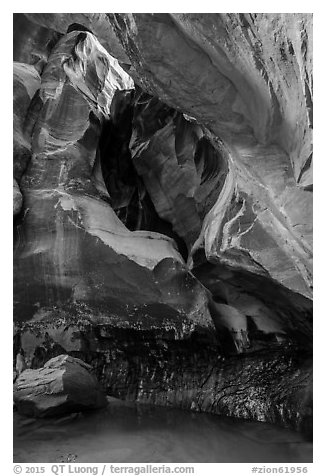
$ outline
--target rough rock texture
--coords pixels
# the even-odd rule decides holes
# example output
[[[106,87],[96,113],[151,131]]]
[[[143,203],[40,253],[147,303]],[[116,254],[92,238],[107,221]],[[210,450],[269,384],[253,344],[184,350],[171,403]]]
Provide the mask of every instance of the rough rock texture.
[[[81,358],[92,365],[100,382],[109,395],[129,400],[175,407],[279,424],[302,431],[311,439],[312,433],[312,364],[310,355],[295,345],[281,341],[270,342],[270,347],[247,353],[237,354],[236,350],[226,355],[221,355],[221,348],[205,334],[193,333],[186,338],[181,332],[177,333],[173,323],[164,329],[149,325],[146,331],[133,324],[120,329],[114,319],[93,320],[86,308],[81,308],[73,321],[69,310],[57,312],[57,316],[45,316],[40,320],[16,326],[15,348],[24,347],[27,364],[35,368],[42,367],[49,358],[65,353]],[[248,334],[251,339],[253,330]]]
[[[34,370],[29,369],[22,372],[17,379],[14,388],[14,402],[19,413],[29,416],[36,417],[44,417],[55,416],[74,411],[97,409],[105,407],[107,403],[105,395],[94,376],[90,373],[91,367],[83,362],[82,360],[65,355],[59,355],[45,363],[44,367]]]
[[[311,431],[312,274],[312,16],[308,14],[90,14],[27,14],[19,19],[23,36],[31,42],[16,40],[16,58],[26,58],[38,47],[42,52],[34,66],[20,65],[18,87],[39,72],[42,77],[32,96],[28,95],[16,134],[19,138],[23,129],[29,164],[21,182],[25,205],[15,222],[15,354],[21,345],[33,369],[41,366],[50,356],[69,352],[97,365],[98,373],[109,393],[122,397],[280,423]],[[50,38],[46,48],[42,38]]]

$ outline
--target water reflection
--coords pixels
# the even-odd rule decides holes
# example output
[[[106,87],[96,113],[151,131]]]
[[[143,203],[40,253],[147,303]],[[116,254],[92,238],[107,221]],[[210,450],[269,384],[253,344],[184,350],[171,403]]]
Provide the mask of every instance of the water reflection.
[[[305,441],[301,435],[295,432],[264,423],[248,422],[206,414],[201,414],[174,409],[137,405],[112,399],[107,409],[92,414],[76,414],[59,419],[35,420],[14,414],[14,462],[75,462],[79,463],[126,462],[188,462],[224,463],[233,462],[260,462],[269,463],[273,462],[304,463],[312,461],[312,444]]]

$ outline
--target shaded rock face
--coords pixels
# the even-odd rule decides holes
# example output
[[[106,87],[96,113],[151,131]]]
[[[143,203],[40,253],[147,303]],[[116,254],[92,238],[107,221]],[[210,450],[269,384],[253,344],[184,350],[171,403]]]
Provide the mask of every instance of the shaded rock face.
[[[31,139],[27,125],[27,115],[29,107],[34,96],[40,86],[41,80],[39,75],[34,66],[16,62],[15,61],[13,69],[13,79],[14,101],[13,105],[14,131],[14,141],[13,145],[14,151],[14,177],[19,181],[25,170],[31,155],[30,149],[31,147],[30,141]]]
[[[118,91],[112,100],[111,117],[103,131],[99,145],[99,149],[104,179],[114,209],[125,225],[134,229],[144,229],[163,232],[175,239],[183,256],[195,275],[211,293],[209,306],[212,317],[219,333],[248,332],[248,319],[252,319],[259,332],[251,336],[251,348],[261,347],[266,342],[275,340],[278,334],[286,340],[299,340],[306,343],[311,334],[311,301],[297,293],[292,293],[272,280],[257,263],[251,263],[249,257],[238,255],[237,268],[227,266],[214,259],[208,260],[203,251],[198,249],[192,257],[191,252],[197,245],[202,227],[215,204],[228,190],[230,182],[229,153],[221,141],[215,140],[207,130],[175,110],[149,95],[141,92],[137,86],[135,91]],[[248,215],[246,220],[251,220],[253,216]],[[168,222],[173,229],[167,227]]]
[[[14,62],[13,73],[13,89],[14,93],[13,98],[13,172],[14,178],[13,197],[13,212],[15,217],[19,213],[22,205],[22,196],[19,187],[20,180],[31,158],[31,138],[28,127],[27,120],[27,115],[32,99],[40,86],[40,77],[37,70],[34,66],[22,63]]]
[[[93,367],[100,382],[108,394],[119,398],[160,405],[173,406],[194,411],[205,412],[279,424],[303,431],[308,438],[312,438],[312,363],[310,353],[284,342],[254,352],[221,354],[220,346],[203,334],[194,333],[186,339],[182,334],[176,335],[172,326],[160,329],[151,324],[146,331],[132,325],[119,329],[113,319],[99,322],[91,318],[85,309],[80,311],[72,323],[69,311],[57,312],[57,318],[44,316],[42,321],[26,323],[16,327],[15,348],[24,347],[27,364],[35,368],[42,367],[49,358],[66,352],[87,362]]]
[[[90,32],[71,31],[57,43],[42,74],[41,85],[32,116],[38,111],[33,129],[32,140],[33,157],[22,181],[26,212],[17,225],[18,238],[15,250],[15,315],[18,320],[38,319],[39,315],[72,306],[74,315],[80,305],[88,306],[90,312],[99,318],[116,316],[118,326],[128,326],[130,320],[134,320],[140,328],[148,326],[148,322],[163,328],[171,323],[180,333],[186,321],[186,333],[196,328],[214,329],[207,306],[208,297],[204,288],[188,270],[172,239],[158,233],[143,231],[129,231],[115,214],[107,200],[103,200],[103,180],[98,170],[96,151],[103,117],[109,113],[111,101],[116,88],[128,89],[134,84],[117,63],[101,46]]]
[[[78,13],[74,14],[64,13],[60,14],[54,13],[39,13],[33,14],[29,13],[24,15],[30,21],[43,27],[48,28],[51,24],[51,28],[57,32],[65,34],[71,25],[78,25],[84,27],[96,36],[106,50],[110,52],[114,57],[119,59],[123,63],[130,64],[130,61],[114,31],[113,27],[111,25],[107,20],[107,15],[103,13]]]
[[[23,202],[23,198],[18,185],[17,181],[14,178],[13,180],[13,214],[14,216],[18,215],[21,210]]]
[[[132,14],[117,14],[108,16],[132,61],[133,68],[129,71],[146,90],[158,96],[168,104],[176,106],[205,125],[228,146],[231,158],[228,187],[207,216],[193,252],[199,247],[203,247],[208,258],[216,258],[234,268],[242,261],[242,268],[249,270],[256,266],[289,289],[311,297],[311,184],[308,178],[311,166],[311,96],[312,54],[310,42],[311,32],[311,17],[307,15],[286,15],[196,14]]]
[[[41,45],[41,38],[52,38],[41,66],[19,65],[17,89],[26,100],[17,114],[15,134],[26,148],[16,155],[26,171],[20,183],[25,204],[15,223],[14,279],[15,311],[15,354],[21,346],[27,353],[30,367],[37,368],[54,355],[69,353],[94,364],[108,392],[121,397],[279,423],[309,431],[311,420],[312,278],[311,90],[312,80],[311,16],[303,14],[25,14],[23,33],[27,39],[30,25],[37,25],[31,43]],[[25,58],[29,49],[17,40],[16,58]]]
[[[43,367],[36,370],[29,369],[22,372],[17,379],[14,388],[14,402],[19,413],[29,416],[36,417],[47,417],[60,415],[71,412],[76,411],[96,409],[105,407],[107,403],[105,395],[101,389],[95,377],[90,373],[91,367],[83,362],[82,360],[65,355],[61,355],[51,359]]]
[[[13,13],[13,58],[15,62],[25,63],[33,65],[38,68],[40,73],[42,70],[44,65],[47,61],[50,52],[55,44],[62,35],[58,32],[50,28],[46,28],[31,22],[24,13]]]
[[[103,131],[99,145],[103,175],[114,209],[128,227],[135,229],[154,229],[159,226],[157,218],[161,219],[162,230],[168,223],[172,228],[169,233],[180,243],[180,238],[187,248],[187,257],[201,230],[201,224],[206,214],[214,204],[222,189],[228,170],[226,152],[223,148],[223,144],[213,139],[204,128],[186,118],[174,109],[168,107],[156,98],[144,93],[136,85],[136,91],[118,91],[113,99],[111,107],[111,116]]]

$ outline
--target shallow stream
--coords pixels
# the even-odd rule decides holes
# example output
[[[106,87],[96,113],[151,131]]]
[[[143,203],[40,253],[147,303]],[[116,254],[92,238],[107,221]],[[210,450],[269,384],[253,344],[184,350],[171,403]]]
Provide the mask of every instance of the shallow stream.
[[[175,409],[134,404],[112,399],[107,409],[87,414],[74,414],[68,417],[52,419],[35,419],[24,417],[14,413],[14,462],[67,462],[86,463],[147,462],[218,463],[269,462],[305,463],[312,462],[312,444],[308,442],[298,433],[273,425],[255,422],[249,422],[202,413],[197,413]]]

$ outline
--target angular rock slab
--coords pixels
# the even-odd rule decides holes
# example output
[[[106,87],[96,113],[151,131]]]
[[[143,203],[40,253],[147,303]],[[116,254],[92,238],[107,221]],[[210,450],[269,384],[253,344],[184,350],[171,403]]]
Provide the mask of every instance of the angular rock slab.
[[[14,388],[14,399],[18,412],[25,415],[35,417],[44,417],[55,416],[75,411],[88,410],[102,408],[106,406],[106,398],[95,377],[90,373],[91,367],[83,362],[82,360],[65,355],[61,355],[49,360],[42,368],[34,370],[30,369],[23,371],[16,381]]]

